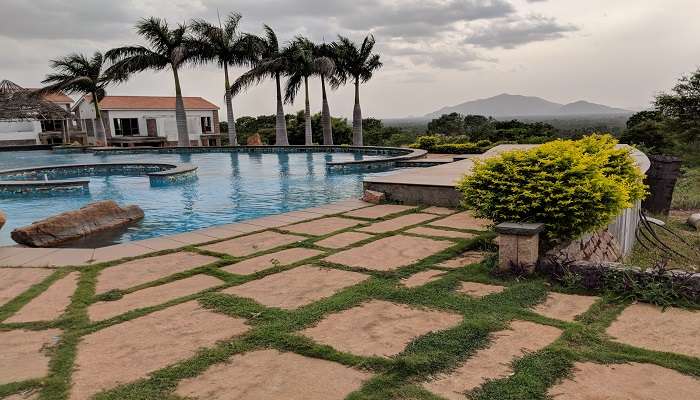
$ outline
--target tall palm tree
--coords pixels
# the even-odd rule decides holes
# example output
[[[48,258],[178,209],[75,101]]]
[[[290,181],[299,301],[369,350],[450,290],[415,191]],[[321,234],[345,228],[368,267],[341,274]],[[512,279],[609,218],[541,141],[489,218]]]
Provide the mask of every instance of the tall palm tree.
[[[326,57],[333,61],[333,71],[320,70],[319,73],[321,83],[322,95],[322,101],[321,122],[323,134],[323,145],[333,145],[332,123],[332,119],[329,108],[326,89],[326,79],[332,76],[336,72],[335,63],[336,55],[334,51],[334,47],[330,44],[323,43],[323,44],[314,47],[314,52],[317,57]]]
[[[99,103],[104,97],[106,93],[106,87],[113,82],[113,78],[105,72],[106,60],[101,51],[96,51],[90,59],[82,54],[73,54],[51,61],[51,67],[56,72],[48,74],[42,82],[45,86],[38,92],[43,93],[53,93],[61,91],[70,94],[90,95],[95,110],[95,138],[98,145],[106,145],[106,134],[100,110]]]
[[[136,26],[138,34],[147,40],[149,47],[141,46],[126,46],[107,51],[106,56],[115,63],[106,71],[111,75],[117,76],[119,80],[124,81],[132,74],[148,70],[160,71],[170,67],[174,78],[176,98],[176,120],[179,146],[190,146],[186,115],[178,72],[179,68],[193,61],[197,54],[192,41],[188,34],[189,28],[184,24],[178,24],[175,28],[171,29],[165,20],[155,17],[141,19]]]
[[[315,45],[308,39],[301,36],[297,36],[284,51],[289,61],[289,64],[287,72],[288,78],[286,86],[285,101],[289,103],[293,103],[303,83],[305,92],[305,145],[313,145],[311,116],[309,98],[308,78],[314,75],[331,74],[335,68],[334,63],[330,58],[323,56],[318,56]]]
[[[268,25],[264,25],[265,35],[258,38],[257,45],[260,52],[260,61],[255,63],[251,69],[239,77],[231,87],[231,94],[234,96],[251,86],[259,83],[267,78],[274,78],[276,82],[277,108],[276,119],[276,145],[289,145],[287,130],[282,98],[280,80],[282,75],[286,73],[289,64],[287,54],[283,53],[279,46],[279,42],[275,33]]]
[[[362,116],[359,95],[359,86],[372,78],[373,73],[383,65],[378,54],[373,54],[372,52],[375,42],[373,35],[367,35],[359,47],[347,37],[339,36],[338,41],[333,44],[336,54],[336,67],[337,71],[331,80],[331,84],[335,87],[345,84],[348,80],[352,79],[355,87],[355,99],[353,117],[353,145],[358,146],[363,146],[362,125]]]
[[[229,144],[234,146],[238,145],[236,128],[230,88],[231,88],[228,70],[229,66],[244,66],[251,65],[258,61],[258,53],[255,38],[251,35],[238,32],[241,15],[237,13],[229,13],[223,25],[216,26],[202,19],[193,20],[190,25],[192,30],[197,34],[194,48],[198,50],[198,57],[203,61],[214,61],[224,69],[225,81],[225,100],[227,112]]]

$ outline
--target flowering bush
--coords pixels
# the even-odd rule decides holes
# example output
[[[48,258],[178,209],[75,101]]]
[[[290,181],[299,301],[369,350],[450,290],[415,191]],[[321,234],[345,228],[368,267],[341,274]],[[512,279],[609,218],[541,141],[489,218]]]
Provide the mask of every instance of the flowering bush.
[[[622,211],[644,197],[646,188],[643,182],[643,176],[626,148],[618,148],[616,139],[609,135],[591,135],[579,140],[556,140],[525,151],[510,151],[483,161],[477,161],[472,173],[464,177],[457,188],[464,194],[463,202],[466,207],[474,209],[478,216],[488,218],[496,222],[541,222],[545,224],[545,239],[551,243],[576,238],[583,234],[606,226]]]

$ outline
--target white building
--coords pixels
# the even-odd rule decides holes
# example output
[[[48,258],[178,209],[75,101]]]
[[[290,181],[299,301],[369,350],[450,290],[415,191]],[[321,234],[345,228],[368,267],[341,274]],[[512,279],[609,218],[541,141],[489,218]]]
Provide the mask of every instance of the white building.
[[[175,97],[149,96],[106,96],[99,103],[101,113],[109,145],[117,146],[162,145],[177,145],[178,139],[175,115]],[[183,97],[187,118],[187,123],[190,142],[191,146],[209,146],[220,145],[218,106],[200,97]],[[85,96],[76,102],[72,109],[77,119],[84,125],[89,137],[94,140],[94,129],[93,125],[95,116],[94,106],[90,100],[90,96]]]

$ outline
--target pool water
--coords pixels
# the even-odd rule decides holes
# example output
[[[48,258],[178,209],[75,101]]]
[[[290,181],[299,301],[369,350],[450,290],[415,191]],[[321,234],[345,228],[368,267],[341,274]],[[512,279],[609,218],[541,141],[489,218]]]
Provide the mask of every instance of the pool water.
[[[59,164],[112,162],[149,162],[190,163],[198,166],[196,180],[152,188],[147,177],[111,176],[90,177],[90,192],[69,192],[0,198],[0,210],[6,214],[7,223],[0,231],[0,245],[14,244],[9,234],[13,229],[62,212],[77,209],[89,203],[102,200],[113,200],[121,205],[136,204],[144,210],[145,218],[138,224],[99,237],[100,243],[88,242],[76,244],[88,246],[111,244],[191,231],[215,225],[223,224],[301,209],[360,196],[363,177],[392,173],[388,171],[367,173],[359,171],[353,172],[327,171],[326,162],[367,159],[377,157],[351,153],[226,153],[94,155],[90,153],[70,154],[54,154],[49,151],[27,151],[23,152],[0,152],[0,169],[6,169]]]

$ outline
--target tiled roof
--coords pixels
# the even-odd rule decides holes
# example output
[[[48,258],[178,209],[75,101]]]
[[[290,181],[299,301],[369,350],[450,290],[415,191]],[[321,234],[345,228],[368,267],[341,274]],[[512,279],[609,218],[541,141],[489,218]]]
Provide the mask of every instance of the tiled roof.
[[[101,109],[108,110],[175,110],[175,97],[159,96],[106,96],[100,102]],[[208,101],[200,97],[183,97],[185,110],[218,110],[219,107]],[[90,96],[86,96],[86,100],[90,100]]]
[[[43,96],[45,100],[50,101],[56,103],[72,103],[75,101],[74,100],[62,92],[58,92],[56,93],[46,94]],[[37,90],[39,89],[33,88],[27,88],[27,90]]]

